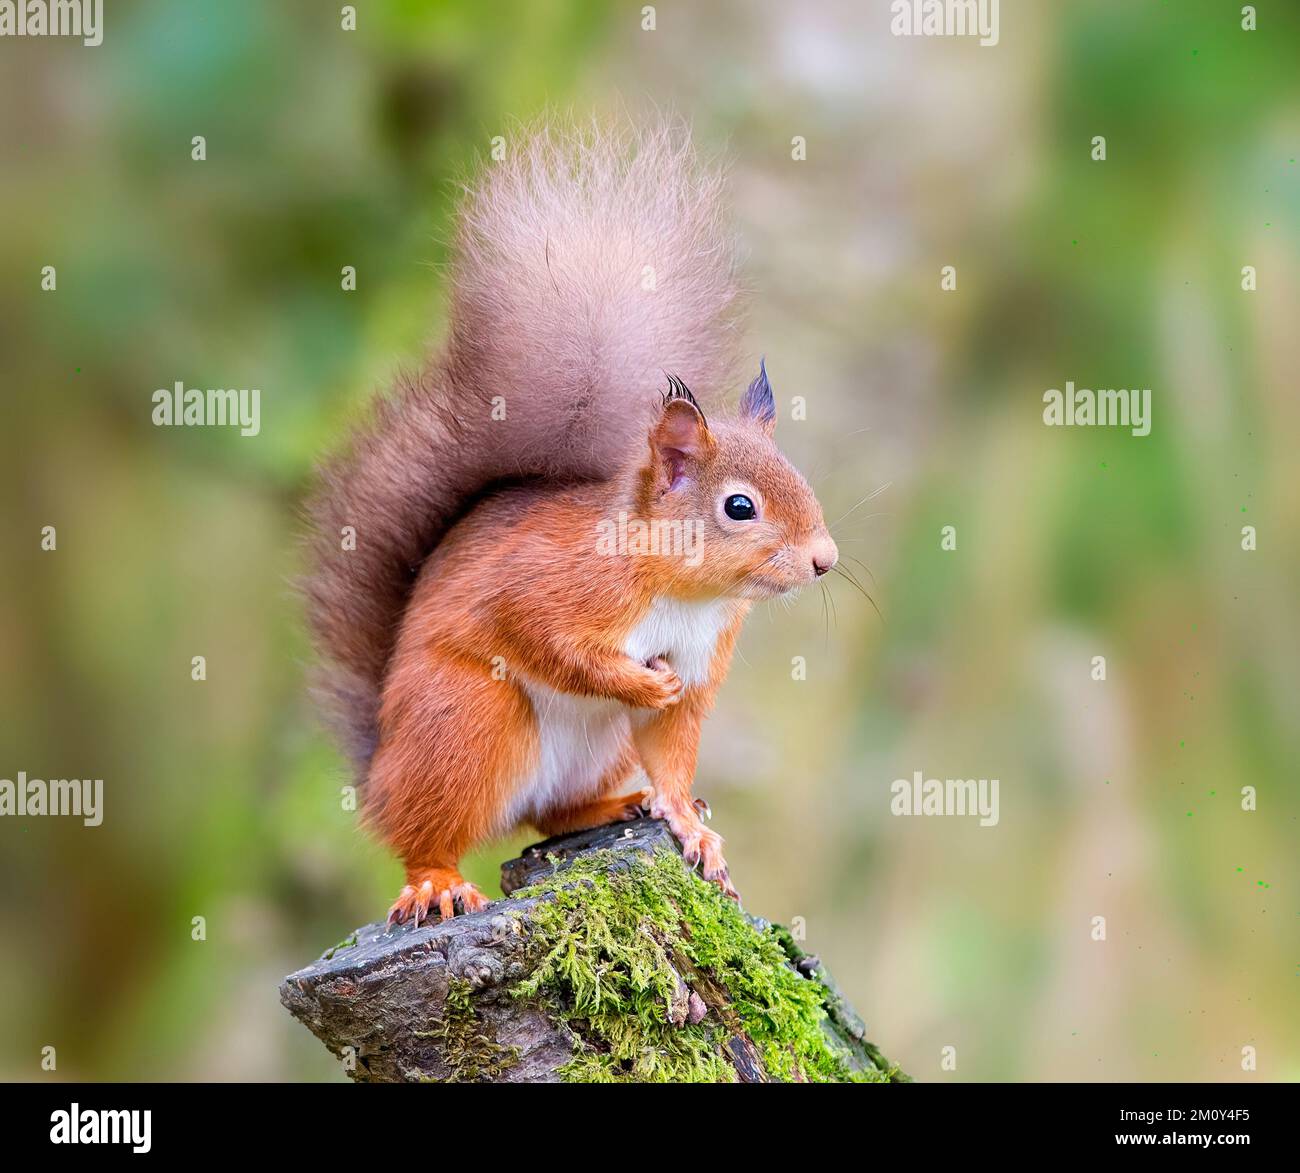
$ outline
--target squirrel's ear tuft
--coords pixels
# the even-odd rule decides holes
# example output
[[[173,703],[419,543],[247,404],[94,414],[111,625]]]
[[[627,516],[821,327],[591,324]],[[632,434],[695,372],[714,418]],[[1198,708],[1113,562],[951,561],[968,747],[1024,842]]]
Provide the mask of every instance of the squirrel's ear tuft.
[[[774,398],[765,367],[765,360],[760,358],[760,372],[747,389],[741,400],[740,409],[743,417],[757,423],[770,435],[774,432],[776,413]]]
[[[668,390],[664,393],[663,402],[665,409],[672,401],[681,400],[688,403],[698,411],[703,420],[703,414],[693,394],[680,378],[674,375],[665,373],[668,383]]]
[[[712,457],[716,444],[703,413],[691,392],[677,377],[669,375],[669,390],[664,394],[663,408],[650,434],[650,447],[658,481],[664,489],[675,489],[688,480],[693,480],[695,471]]]

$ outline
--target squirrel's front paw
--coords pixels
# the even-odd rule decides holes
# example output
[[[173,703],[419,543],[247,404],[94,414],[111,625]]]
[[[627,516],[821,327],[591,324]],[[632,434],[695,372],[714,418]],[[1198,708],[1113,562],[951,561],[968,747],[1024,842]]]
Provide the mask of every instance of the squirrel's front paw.
[[[633,694],[633,702],[637,707],[660,710],[670,707],[680,701],[684,688],[683,682],[662,657],[655,657],[646,663],[645,668],[638,673],[638,683]]]
[[[715,883],[730,897],[739,901],[739,895],[730,880],[728,868],[722,853],[723,839],[715,832],[704,826],[699,817],[699,804],[688,800],[681,803],[652,803],[651,817],[664,819],[681,846],[684,858],[689,866],[694,867],[698,865],[704,878]]]

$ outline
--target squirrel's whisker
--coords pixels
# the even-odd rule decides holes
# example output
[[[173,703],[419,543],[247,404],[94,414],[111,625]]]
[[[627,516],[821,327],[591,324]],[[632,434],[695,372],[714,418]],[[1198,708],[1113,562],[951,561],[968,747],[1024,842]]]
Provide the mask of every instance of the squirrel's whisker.
[[[847,581],[867,599],[875,610],[880,619],[884,622],[884,617],[874,599],[862,586],[855,578],[841,567],[837,565],[833,570]]]
[[[838,519],[830,524],[828,528],[832,528],[842,522],[862,505],[873,499],[892,486],[892,481],[884,484],[864,497]]]

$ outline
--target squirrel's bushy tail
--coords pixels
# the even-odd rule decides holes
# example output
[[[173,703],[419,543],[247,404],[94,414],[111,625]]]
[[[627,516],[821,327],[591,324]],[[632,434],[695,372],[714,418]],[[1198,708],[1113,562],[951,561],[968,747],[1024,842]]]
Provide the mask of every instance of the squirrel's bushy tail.
[[[724,388],[733,369],[737,300],[734,245],[723,222],[720,172],[701,163],[683,127],[662,123],[640,130],[548,125],[529,129],[507,144],[505,160],[487,164],[460,209],[452,278],[450,334],[443,353],[421,375],[402,379],[343,455],[326,466],[309,508],[313,566],[305,585],[312,628],[325,665],[322,692],[362,776],[374,751],[379,694],[414,579],[423,560],[476,495],[493,484],[515,478],[590,479],[610,476],[642,445],[668,371],[682,378],[706,404]]]

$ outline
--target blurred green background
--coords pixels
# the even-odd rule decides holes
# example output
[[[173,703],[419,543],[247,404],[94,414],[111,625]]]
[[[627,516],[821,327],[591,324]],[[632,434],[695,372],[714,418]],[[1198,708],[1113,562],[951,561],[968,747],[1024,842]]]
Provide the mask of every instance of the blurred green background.
[[[726,150],[754,308],[750,348],[765,353],[783,415],[777,436],[815,482],[842,546],[884,613],[835,581],[833,624],[818,593],[754,613],[703,748],[699,778],[749,910],[802,925],[888,1053],[919,1079],[1300,1079],[1297,817],[1300,535],[1299,14],[1292,3],[1258,3],[1258,32],[1243,32],[1237,3],[1107,0],[1001,3],[1001,42],[890,36],[887,3],[660,2],[647,32],[640,2],[360,2],[357,32],[342,31],[338,3],[109,2],[102,47],[52,40],[0,40],[0,492],[1,775],[104,777],[104,826],[63,819],[0,819],[0,1079],[344,1078],[324,1049],[277,1005],[278,979],[388,907],[401,871],[338,801],[347,777],[304,693],[309,651],[291,581],[300,568],[298,507],[316,459],[341,439],[348,418],[443,329],[447,229],[460,177],[514,121],[545,108],[679,110],[705,148]],[[262,433],[152,427],[151,393],[180,379],[188,386],[259,386]],[[1153,432],[1043,427],[1041,394],[1063,384],[1152,387]],[[998,777],[1001,821],[892,818],[889,786],[919,769],[928,777]],[[483,851],[467,870],[486,886],[519,840]],[[957,291],[940,291],[941,266],[957,267]],[[789,419],[790,396],[806,397],[807,421]],[[58,551],[40,551],[44,525],[57,526]],[[1241,810],[1243,785],[1258,787],[1258,811]],[[342,266],[357,266],[357,291],[340,290]],[[1258,268],[1258,292],[1240,289],[1245,264]],[[207,656],[208,680],[190,680],[194,655]],[[1107,136],[1107,161],[1091,160],[1092,136]]]

